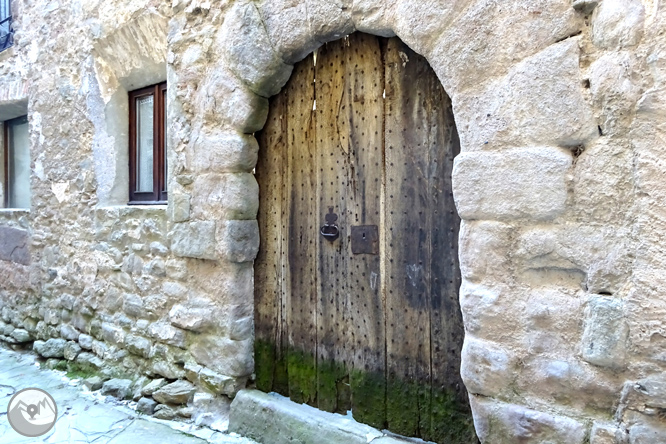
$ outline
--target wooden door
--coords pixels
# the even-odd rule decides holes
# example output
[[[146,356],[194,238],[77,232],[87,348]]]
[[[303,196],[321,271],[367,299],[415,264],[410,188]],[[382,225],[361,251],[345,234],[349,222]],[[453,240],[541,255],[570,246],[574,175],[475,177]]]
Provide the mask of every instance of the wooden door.
[[[475,442],[467,395],[459,375],[463,328],[458,302],[460,279],[457,252],[459,222],[451,193],[451,169],[460,148],[449,99],[427,61],[397,39],[385,39],[362,34],[356,34],[324,46],[296,66],[292,78],[280,94],[272,98],[268,122],[258,137],[261,149],[256,173],[260,186],[261,251],[255,265],[256,386],[263,391],[274,391],[327,411],[346,413],[350,409],[355,419],[382,429],[444,443]],[[339,237],[331,241],[320,232],[327,221],[326,235],[339,231]]]

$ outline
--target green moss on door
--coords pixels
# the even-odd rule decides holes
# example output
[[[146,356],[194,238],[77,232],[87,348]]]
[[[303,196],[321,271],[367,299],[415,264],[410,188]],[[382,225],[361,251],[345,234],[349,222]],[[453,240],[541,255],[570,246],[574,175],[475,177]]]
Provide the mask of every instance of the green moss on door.
[[[398,378],[387,378],[383,372],[369,372],[357,369],[349,369],[344,365],[329,361],[317,363],[314,355],[295,350],[286,351],[286,359],[278,359],[275,346],[263,341],[255,341],[256,382],[257,388],[265,392],[275,391],[299,403],[306,403],[326,411],[344,413],[351,408],[355,420],[380,429],[386,428],[395,433],[408,436],[418,436],[430,441],[451,444],[472,444],[478,442],[474,430],[471,412],[464,396],[451,390],[433,388],[428,382],[408,381]]]

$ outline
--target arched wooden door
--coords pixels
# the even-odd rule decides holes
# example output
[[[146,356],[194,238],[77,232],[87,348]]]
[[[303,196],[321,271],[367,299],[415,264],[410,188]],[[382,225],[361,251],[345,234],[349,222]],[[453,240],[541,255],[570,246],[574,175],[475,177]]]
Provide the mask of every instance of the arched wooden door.
[[[256,172],[260,188],[261,251],[255,265],[256,381],[258,389],[277,392],[327,411],[352,413],[356,420],[409,436],[418,436],[439,442],[475,442],[466,392],[459,376],[461,350],[464,332],[458,303],[459,273],[457,247],[459,223],[451,193],[451,169],[460,147],[449,99],[427,61],[397,39],[386,39],[356,33],[344,39],[326,45],[297,65],[284,91],[271,99],[269,119],[259,136],[260,158]]]

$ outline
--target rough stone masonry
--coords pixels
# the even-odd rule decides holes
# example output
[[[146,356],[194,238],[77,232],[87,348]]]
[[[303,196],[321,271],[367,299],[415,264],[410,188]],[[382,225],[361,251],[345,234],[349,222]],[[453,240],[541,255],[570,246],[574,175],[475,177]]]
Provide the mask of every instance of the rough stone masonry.
[[[454,194],[461,219],[460,254],[463,281],[460,296],[466,330],[461,372],[471,398],[477,433],[483,443],[661,443],[666,437],[666,252],[666,4],[657,0],[272,0],[75,1],[13,0],[15,45],[0,54],[0,114],[6,119],[26,114],[30,122],[31,210],[0,210],[0,335],[9,344],[31,344],[43,356],[110,376],[125,375],[188,381],[187,396],[176,401],[193,405],[205,424],[207,412],[227,403],[253,373],[253,260],[258,250],[258,187],[252,172],[259,152],[253,134],[265,124],[269,97],[277,93],[290,76],[293,64],[323,44],[357,31],[400,38],[429,61],[452,100],[462,148],[454,169]],[[169,201],[167,207],[127,206],[127,91],[167,80]]]

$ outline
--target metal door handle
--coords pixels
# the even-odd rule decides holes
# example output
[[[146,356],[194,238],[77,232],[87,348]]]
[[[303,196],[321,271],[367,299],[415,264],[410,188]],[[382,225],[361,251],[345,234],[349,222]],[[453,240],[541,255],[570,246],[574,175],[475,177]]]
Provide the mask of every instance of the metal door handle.
[[[337,225],[333,224],[334,225],[324,224],[326,225],[322,226],[320,231],[321,235],[325,237],[327,240],[332,242],[336,240],[339,236],[339,229]]]
[[[320,231],[321,235],[325,237],[328,241],[332,242],[336,240],[339,236],[339,229],[336,223],[338,216],[334,212],[334,207],[329,207],[329,213],[325,217],[326,223],[321,227]]]

